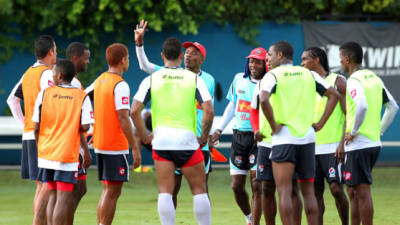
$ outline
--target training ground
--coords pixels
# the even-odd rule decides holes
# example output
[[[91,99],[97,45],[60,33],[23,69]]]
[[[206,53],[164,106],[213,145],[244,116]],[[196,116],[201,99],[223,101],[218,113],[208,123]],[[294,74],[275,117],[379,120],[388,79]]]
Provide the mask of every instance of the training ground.
[[[157,211],[157,180],[154,172],[142,173],[135,173],[131,172],[129,182],[124,184],[122,193],[118,203],[113,225],[153,225],[160,224]],[[0,225],[27,225],[32,223],[32,204],[35,188],[35,182],[20,179],[19,170],[0,170]],[[400,224],[400,168],[392,167],[376,167],[373,172],[372,194],[374,203],[374,224],[381,225],[393,225]],[[219,225],[245,225],[244,217],[234,200],[233,193],[230,187],[229,169],[216,169],[210,174],[209,187],[212,211],[212,224]],[[101,193],[102,185],[97,179],[97,173],[95,169],[90,169],[88,175],[88,191],[82,200],[75,215],[75,224],[79,225],[96,224],[96,213],[97,203]],[[196,224],[192,209],[192,197],[187,183],[183,181],[181,191],[178,198],[178,207],[176,213],[176,225],[192,225]],[[324,220],[324,225],[336,225],[341,224],[335,206],[333,198],[327,189],[325,193],[326,209]],[[277,224],[281,224],[279,215],[276,216]],[[307,224],[304,212],[302,224]],[[250,190],[248,183],[246,190]]]

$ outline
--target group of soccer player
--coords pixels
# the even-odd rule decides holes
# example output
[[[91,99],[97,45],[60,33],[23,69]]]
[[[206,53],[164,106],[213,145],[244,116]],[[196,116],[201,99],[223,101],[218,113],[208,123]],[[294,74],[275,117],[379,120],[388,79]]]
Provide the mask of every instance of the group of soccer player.
[[[310,47],[303,52],[301,66],[292,65],[293,49],[288,42],[280,41],[265,49],[260,47],[252,50],[246,59],[244,72],[235,75],[227,95],[229,102],[216,129],[211,132],[214,117],[213,102],[215,79],[201,68],[206,56],[206,48],[198,42],[181,42],[175,38],[169,38],[163,43],[161,55],[164,65],[158,66],[149,61],[144,50],[144,38],[148,22],[142,20],[134,30],[137,57],[141,70],[149,74],[141,83],[130,107],[130,87],[122,77],[129,67],[129,53],[125,44],[115,43],[106,48],[107,71],[102,73],[85,91],[78,79],[79,73],[85,71],[90,61],[90,51],[83,43],[73,42],[67,48],[67,59],[57,59],[56,43],[51,36],[43,35],[37,38],[34,45],[37,62],[28,68],[7,99],[13,116],[24,125],[21,171],[21,178],[35,180],[37,185],[33,205],[33,225],[73,225],[74,215],[79,202],[86,192],[86,169],[90,166],[92,159],[87,142],[87,132],[93,126],[93,146],[97,160],[98,178],[104,183],[97,210],[97,225],[108,225],[112,223],[123,184],[129,177],[128,154],[131,145],[133,157],[133,169],[141,165],[140,143],[151,146],[158,183],[158,209],[161,225],[174,225],[177,197],[183,176],[187,179],[193,196],[193,211],[199,225],[211,225],[211,207],[207,184],[208,176],[211,171],[211,148],[216,145],[225,127],[234,118],[232,145],[229,162],[232,188],[236,202],[245,217],[247,225],[258,225],[263,212],[266,224],[275,224],[277,208],[274,190],[278,190],[280,215],[283,225],[301,224],[303,206],[309,225],[322,225],[325,207],[323,198],[325,178],[329,184],[342,224],[349,224],[349,203],[343,187],[345,182],[350,202],[351,225],[373,223],[373,207],[370,189],[373,168],[381,148],[380,137],[393,120],[398,108],[396,102],[379,77],[369,70],[361,68],[363,55],[361,46],[353,41],[340,46],[340,62],[349,79],[339,74],[330,72],[326,53],[318,47]],[[151,103],[151,132],[146,127],[141,112],[147,103]],[[245,186],[249,170],[252,194],[251,204]],[[381,119],[382,104],[386,109]],[[24,113],[21,107],[21,99],[24,105]]]

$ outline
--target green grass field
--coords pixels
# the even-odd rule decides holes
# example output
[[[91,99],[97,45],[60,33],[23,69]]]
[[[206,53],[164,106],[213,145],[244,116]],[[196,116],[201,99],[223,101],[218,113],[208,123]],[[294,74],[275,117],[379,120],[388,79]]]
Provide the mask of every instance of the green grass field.
[[[157,211],[157,182],[155,173],[132,173],[130,182],[124,185],[123,192],[119,200],[114,222],[115,225],[149,225],[160,224]],[[0,224],[15,225],[27,225],[32,223],[32,202],[35,186],[33,182],[19,179],[19,171],[2,170],[0,174]],[[400,168],[374,168],[374,182],[372,190],[375,209],[374,224],[381,225],[387,225],[400,224]],[[210,177],[209,186],[212,209],[212,220],[214,225],[244,225],[245,221],[243,215],[235,204],[230,186],[229,170],[213,170]],[[88,177],[88,192],[83,198],[75,216],[75,225],[96,224],[96,212],[97,202],[101,192],[102,185],[97,179],[96,170],[90,170]],[[176,225],[196,224],[192,210],[192,198],[187,183],[183,183],[183,187],[179,196]],[[328,190],[325,196],[326,202],[325,225],[341,224],[333,200]],[[278,214],[277,224],[281,224]],[[303,224],[307,223],[303,214]]]

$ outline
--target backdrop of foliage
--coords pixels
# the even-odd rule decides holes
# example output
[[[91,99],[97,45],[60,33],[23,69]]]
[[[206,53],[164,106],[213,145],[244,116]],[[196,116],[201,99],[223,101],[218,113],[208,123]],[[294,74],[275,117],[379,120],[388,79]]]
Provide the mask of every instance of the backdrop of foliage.
[[[103,68],[103,60],[104,47],[101,39],[110,34],[116,37],[116,41],[123,41],[132,40],[132,33],[126,32],[128,30],[133,30],[134,25],[141,19],[150,20],[149,27],[160,33],[163,29],[176,28],[184,34],[190,33],[197,34],[199,27],[206,22],[215,22],[221,25],[232,24],[238,35],[250,44],[254,45],[258,44],[255,39],[259,32],[256,27],[266,20],[272,20],[280,23],[284,22],[295,23],[302,19],[317,20],[323,18],[327,15],[332,16],[339,15],[361,15],[361,19],[368,15],[385,15],[385,18],[399,18],[400,10],[400,2],[396,0],[289,0],[282,1],[278,0],[221,0],[217,1],[209,0],[62,0],[54,1],[32,0],[0,0],[0,63],[9,60],[15,50],[32,50],[33,40],[38,33],[49,32],[71,39],[79,39],[90,47],[94,56],[93,61],[98,65],[91,65],[86,78],[93,76]]]

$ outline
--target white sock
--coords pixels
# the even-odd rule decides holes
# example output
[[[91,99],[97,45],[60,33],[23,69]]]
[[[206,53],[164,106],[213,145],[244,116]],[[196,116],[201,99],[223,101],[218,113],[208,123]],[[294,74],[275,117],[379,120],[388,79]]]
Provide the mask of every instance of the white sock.
[[[175,210],[172,198],[172,195],[167,193],[160,193],[158,196],[158,209],[159,215],[161,222],[162,225],[174,225],[175,223]]]
[[[211,225],[211,208],[209,199],[207,194],[205,193],[201,194],[198,194],[193,196],[193,204],[194,214],[197,221],[199,225]]]
[[[246,220],[246,222],[252,224],[252,213],[249,214],[245,216]]]

